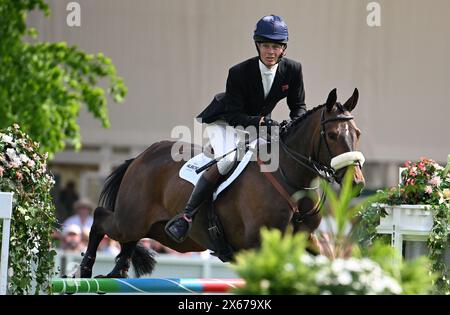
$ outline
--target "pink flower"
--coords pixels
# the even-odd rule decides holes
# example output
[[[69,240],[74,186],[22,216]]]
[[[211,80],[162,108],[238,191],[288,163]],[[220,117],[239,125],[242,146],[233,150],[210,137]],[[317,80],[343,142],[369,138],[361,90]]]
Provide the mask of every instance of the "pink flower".
[[[12,168],[19,168],[20,165],[15,161],[11,161],[9,164],[9,167]]]
[[[409,167],[410,166],[412,162],[408,160],[408,161],[405,162],[404,167]]]
[[[418,167],[420,170],[425,171],[426,170],[425,165],[425,163],[421,162],[418,164]]]
[[[0,177],[3,177],[4,169],[4,168],[0,166]]]
[[[17,179],[20,181],[23,179],[23,174],[22,173],[18,171],[16,174]]]
[[[425,188],[425,192],[429,194],[431,194],[433,190],[432,191],[432,187],[427,185]]]
[[[434,176],[428,183],[435,186],[439,186],[441,183],[441,178],[438,176]]]

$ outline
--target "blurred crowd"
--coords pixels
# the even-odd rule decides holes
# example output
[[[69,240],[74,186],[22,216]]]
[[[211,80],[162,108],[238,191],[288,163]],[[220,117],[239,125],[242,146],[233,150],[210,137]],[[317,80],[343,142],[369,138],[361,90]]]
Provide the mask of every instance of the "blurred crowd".
[[[59,195],[55,196],[56,212],[56,216],[59,223],[59,228],[54,231],[54,238],[56,239],[59,249],[69,252],[85,252],[87,247],[90,229],[93,223],[93,215],[94,205],[89,199],[83,198],[80,199],[76,191],[74,182],[69,181],[64,189],[60,191]],[[145,238],[139,241],[144,246],[160,254],[190,255],[190,253],[182,254],[163,245],[157,241],[149,238]],[[103,253],[110,254],[114,256],[118,255],[120,251],[120,244],[105,235],[98,248],[98,253]]]

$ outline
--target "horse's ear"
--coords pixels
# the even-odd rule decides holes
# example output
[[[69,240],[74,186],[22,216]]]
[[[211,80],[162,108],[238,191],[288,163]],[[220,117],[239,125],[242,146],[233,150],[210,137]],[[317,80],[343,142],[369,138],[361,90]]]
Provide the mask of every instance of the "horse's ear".
[[[336,88],[334,88],[329,94],[326,103],[327,111],[330,113],[335,104],[337,99],[337,95]]]
[[[343,106],[344,106],[344,108],[350,112],[355,108],[358,101],[359,95],[358,89],[356,87],[355,89],[352,96],[349,98]]]

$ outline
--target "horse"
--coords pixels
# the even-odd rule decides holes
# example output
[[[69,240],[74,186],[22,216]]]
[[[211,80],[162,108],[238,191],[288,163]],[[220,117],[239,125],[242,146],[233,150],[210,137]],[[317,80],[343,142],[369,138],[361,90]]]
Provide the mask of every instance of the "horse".
[[[288,196],[309,186],[318,175],[340,183],[348,166],[354,168],[353,185],[363,188],[365,181],[361,168],[362,162],[356,149],[361,135],[351,113],[357,103],[359,94],[357,88],[344,104],[338,103],[336,89],[329,93],[326,103],[309,110],[304,115],[285,124],[279,133],[279,168],[272,173],[260,172],[260,160],[250,162],[242,173],[214,202],[214,208],[223,228],[225,240],[236,251],[260,247],[260,227],[275,228],[284,231],[290,226],[294,226],[294,232],[305,232],[311,234],[319,226],[321,219],[318,209],[306,208],[300,204],[294,204]],[[126,277],[131,261],[138,277],[152,272],[155,262],[152,253],[137,242],[143,238],[151,238],[179,252],[197,252],[215,248],[207,232],[207,211],[200,208],[189,236],[181,243],[174,242],[164,231],[165,224],[184,207],[193,188],[192,184],[179,177],[179,171],[184,163],[175,161],[171,156],[172,141],[161,141],[153,144],[134,159],[128,160],[113,171],[106,180],[100,199],[100,204],[95,210],[87,248],[79,268],[79,274],[81,278],[91,277],[98,246],[105,234],[120,243],[121,249],[113,269],[106,277]],[[341,165],[338,171],[331,167],[336,157]]]

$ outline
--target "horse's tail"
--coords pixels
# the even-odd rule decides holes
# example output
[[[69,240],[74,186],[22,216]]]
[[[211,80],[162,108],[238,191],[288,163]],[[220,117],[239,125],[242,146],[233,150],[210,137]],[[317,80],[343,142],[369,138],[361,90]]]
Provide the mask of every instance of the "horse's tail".
[[[116,199],[120,185],[125,173],[129,166],[134,160],[134,159],[127,160],[113,171],[107,178],[104,186],[100,195],[99,201],[100,205],[112,211],[114,211]]]
[[[144,275],[150,275],[152,272],[156,263],[154,257],[154,251],[150,250],[139,243],[137,243],[135,250],[131,259],[137,277]]]

